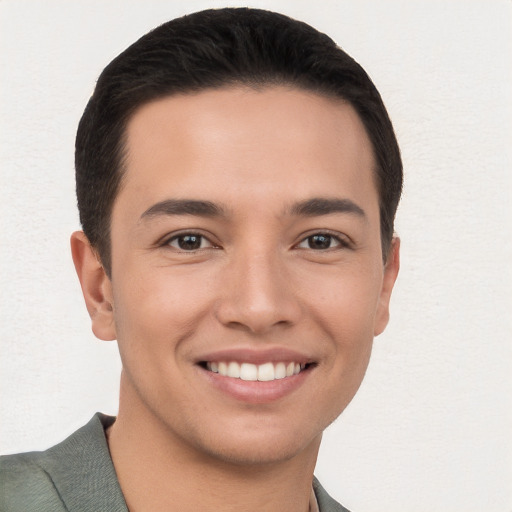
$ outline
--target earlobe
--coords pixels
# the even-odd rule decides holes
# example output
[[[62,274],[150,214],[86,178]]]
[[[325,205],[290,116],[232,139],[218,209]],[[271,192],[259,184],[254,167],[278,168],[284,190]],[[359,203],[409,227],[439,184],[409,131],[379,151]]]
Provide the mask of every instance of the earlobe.
[[[72,234],[70,239],[72,256],[75,267],[81,286],[87,309],[92,321],[92,330],[96,337],[105,341],[116,339],[113,298],[111,282],[104,269],[95,250],[91,246],[88,239],[82,231],[77,231]]]
[[[376,317],[374,328],[374,336],[377,336],[383,332],[389,321],[389,307],[391,295],[399,271],[400,263],[400,239],[397,237],[393,237],[387,260],[385,266],[383,280]]]

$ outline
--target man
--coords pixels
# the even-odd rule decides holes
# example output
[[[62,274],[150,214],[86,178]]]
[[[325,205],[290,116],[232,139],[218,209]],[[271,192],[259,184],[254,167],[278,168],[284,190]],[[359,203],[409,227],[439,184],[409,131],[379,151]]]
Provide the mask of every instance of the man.
[[[304,24],[275,13],[251,9],[208,10],[171,21],[143,37],[105,67],[79,125],[76,143],[77,196],[83,230],[71,236],[72,255],[96,337],[105,340],[117,339],[123,365],[118,418],[96,415],[91,422],[59,445],[44,452],[4,457],[2,464],[1,510],[137,511],[344,511],[312,477],[323,430],[344,410],[358,389],[368,364],[373,337],[383,331],[388,321],[390,296],[399,268],[399,240],[393,236],[393,223],[402,183],[401,160],[393,129],[379,95],[364,70],[326,36]]]

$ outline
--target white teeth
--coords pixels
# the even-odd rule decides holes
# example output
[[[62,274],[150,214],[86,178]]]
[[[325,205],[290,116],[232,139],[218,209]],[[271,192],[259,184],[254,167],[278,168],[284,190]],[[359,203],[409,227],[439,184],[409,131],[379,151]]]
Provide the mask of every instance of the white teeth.
[[[230,362],[228,365],[227,372],[227,376],[229,377],[236,378],[240,378],[240,366],[238,363],[234,362]]]
[[[277,363],[275,367],[275,372],[274,370],[275,378],[276,379],[281,379],[285,377],[286,377],[286,367],[284,363]]]
[[[259,365],[248,363],[239,363],[232,361],[228,362],[222,361],[220,362],[207,362],[206,366],[208,370],[226,377],[237,378],[247,381],[259,381],[266,382],[296,375],[306,368],[306,364],[295,363],[291,362],[287,364],[283,362],[274,363],[270,362]]]
[[[269,381],[274,380],[275,376],[274,366],[271,362],[260,365],[259,364],[258,371],[258,380],[261,381]]]
[[[242,363],[240,367],[240,379],[248,381],[254,381],[258,380],[258,368],[256,365],[248,363]]]

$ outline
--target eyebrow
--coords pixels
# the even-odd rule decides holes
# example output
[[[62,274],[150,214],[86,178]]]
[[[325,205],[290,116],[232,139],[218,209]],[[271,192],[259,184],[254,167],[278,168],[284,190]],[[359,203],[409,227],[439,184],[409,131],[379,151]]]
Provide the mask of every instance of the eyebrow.
[[[200,200],[176,199],[168,199],[155,204],[146,210],[141,216],[141,220],[162,215],[188,215],[208,217],[217,217],[224,216],[225,212],[223,208],[213,202]]]
[[[348,199],[334,198],[313,198],[294,204],[289,211],[294,215],[311,217],[316,216],[327,215],[335,213],[343,213],[354,214],[366,219],[366,214],[362,208],[352,201]]]
[[[172,215],[187,215],[207,217],[221,217],[226,215],[224,208],[210,201],[185,199],[167,199],[153,205],[144,212],[141,216],[141,220],[152,217]],[[293,204],[289,210],[292,215],[310,217],[326,215],[337,213],[345,213],[354,214],[363,218],[367,218],[364,210],[351,200],[338,198],[313,198]]]

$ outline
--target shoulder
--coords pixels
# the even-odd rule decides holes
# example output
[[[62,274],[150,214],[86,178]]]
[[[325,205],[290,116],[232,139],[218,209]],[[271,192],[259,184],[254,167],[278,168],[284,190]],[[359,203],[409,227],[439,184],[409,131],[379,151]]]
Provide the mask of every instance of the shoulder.
[[[0,458],[0,511],[5,512],[30,512],[51,510],[53,512],[69,511],[92,512],[103,510],[126,512],[126,506],[115,473],[104,434],[104,428],[113,422],[114,418],[96,414],[92,420],[61,443],[45,451],[5,456]]]
[[[351,512],[344,507],[339,503],[333,499],[321,485],[319,481],[314,477],[313,483],[313,487],[318,504],[319,512]]]
[[[44,510],[51,510],[58,511],[65,510],[62,502],[49,474],[40,466],[40,460],[45,458],[44,452],[33,452],[24,454],[12,455],[0,457],[0,510],[7,512],[28,512]]]

